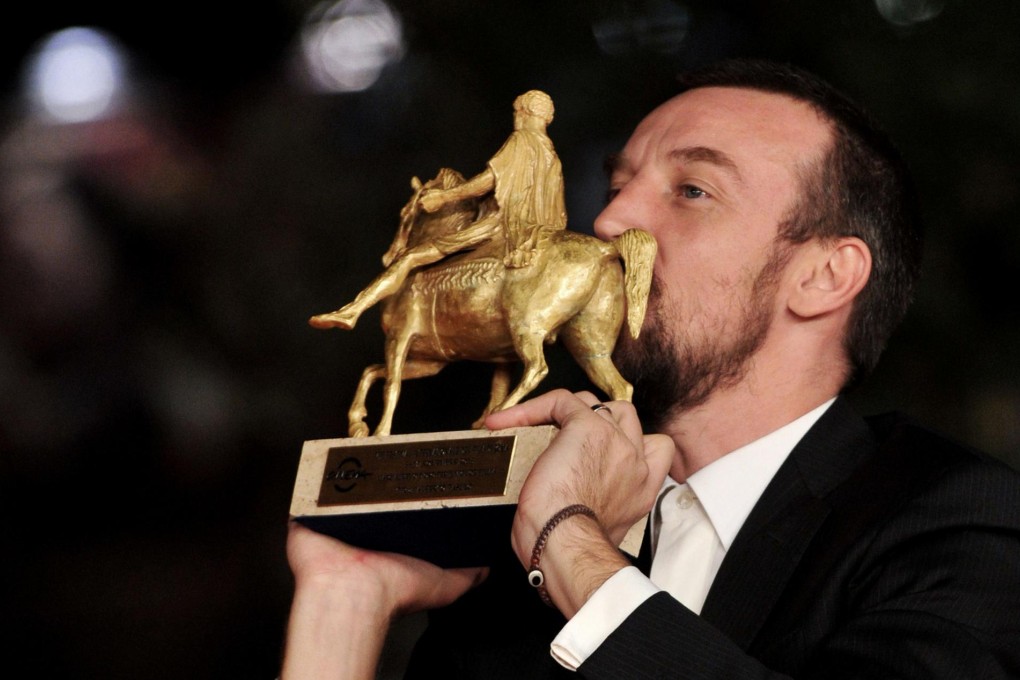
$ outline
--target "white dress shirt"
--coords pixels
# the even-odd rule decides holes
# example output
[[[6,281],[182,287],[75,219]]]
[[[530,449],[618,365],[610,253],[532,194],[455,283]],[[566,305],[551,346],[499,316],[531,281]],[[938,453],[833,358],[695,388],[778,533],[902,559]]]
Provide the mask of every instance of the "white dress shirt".
[[[779,468],[802,437],[836,399],[832,399],[777,430],[718,459],[690,476],[683,486],[667,476],[656,504],[666,494],[682,493],[688,486],[700,501],[718,540],[713,541],[712,554],[708,559],[711,565],[707,578],[692,599],[695,606],[688,607],[698,613],[724,557],[752,509]],[[566,668],[576,670],[620,624],[650,596],[667,588],[660,587],[634,567],[626,567],[610,577],[568,622],[552,642],[551,655]],[[655,551],[652,561],[653,573],[671,573],[671,564],[676,562],[677,556]],[[670,531],[669,526],[656,527],[654,513],[651,519],[653,535]],[[684,595],[680,600],[686,602],[690,595]],[[663,520],[668,521],[668,513],[663,513]]]

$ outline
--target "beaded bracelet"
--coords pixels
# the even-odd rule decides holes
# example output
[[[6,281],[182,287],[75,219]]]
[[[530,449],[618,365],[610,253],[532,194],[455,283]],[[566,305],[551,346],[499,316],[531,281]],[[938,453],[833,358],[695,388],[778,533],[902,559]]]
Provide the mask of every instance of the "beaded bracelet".
[[[545,525],[537,538],[533,549],[528,578],[529,584],[536,588],[543,602],[550,607],[554,606],[545,586],[544,574],[539,567],[541,555],[549,535],[553,529],[563,520],[574,515],[582,514],[597,520],[595,512],[590,508],[582,504],[574,504],[564,508],[554,515]]]

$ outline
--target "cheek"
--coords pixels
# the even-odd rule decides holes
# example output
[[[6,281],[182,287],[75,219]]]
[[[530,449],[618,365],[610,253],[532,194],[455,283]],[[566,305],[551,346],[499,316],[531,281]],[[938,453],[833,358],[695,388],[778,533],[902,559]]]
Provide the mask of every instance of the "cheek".
[[[657,315],[664,323],[676,323],[679,336],[688,338],[697,344],[706,339],[713,338],[730,328],[734,319],[739,317],[746,306],[753,280],[746,272],[717,266],[711,257],[705,257],[699,260],[686,261],[665,259],[656,273],[661,280],[662,293],[655,302],[658,306]]]
[[[739,245],[726,236],[723,229],[707,228],[701,225],[687,223],[683,224],[673,224],[668,228],[659,228],[652,231],[658,244],[657,262],[667,268],[687,269],[708,262],[718,261],[721,255],[725,260],[731,257],[731,251],[738,249]]]
[[[669,289],[683,293],[684,297],[701,297],[713,290],[729,286],[734,279],[730,272],[723,266],[715,250],[688,244],[684,248],[660,246],[656,259],[655,272]]]

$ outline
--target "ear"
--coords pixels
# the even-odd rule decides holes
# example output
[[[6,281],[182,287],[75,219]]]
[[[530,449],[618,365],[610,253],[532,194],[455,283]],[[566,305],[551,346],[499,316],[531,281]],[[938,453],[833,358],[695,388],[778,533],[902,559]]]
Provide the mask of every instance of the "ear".
[[[809,318],[828,313],[850,305],[867,282],[870,275],[872,260],[870,250],[861,239],[854,237],[842,237],[831,241],[816,240],[808,243],[797,255],[792,269],[794,276],[794,286],[788,302],[790,311],[801,317]]]

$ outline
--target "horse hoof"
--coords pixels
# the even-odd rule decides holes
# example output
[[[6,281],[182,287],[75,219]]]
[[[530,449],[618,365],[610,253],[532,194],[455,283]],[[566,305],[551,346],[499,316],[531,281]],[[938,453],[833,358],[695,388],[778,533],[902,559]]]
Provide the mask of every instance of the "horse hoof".
[[[349,426],[349,437],[359,438],[366,437],[369,435],[369,427],[364,423],[354,423]]]

